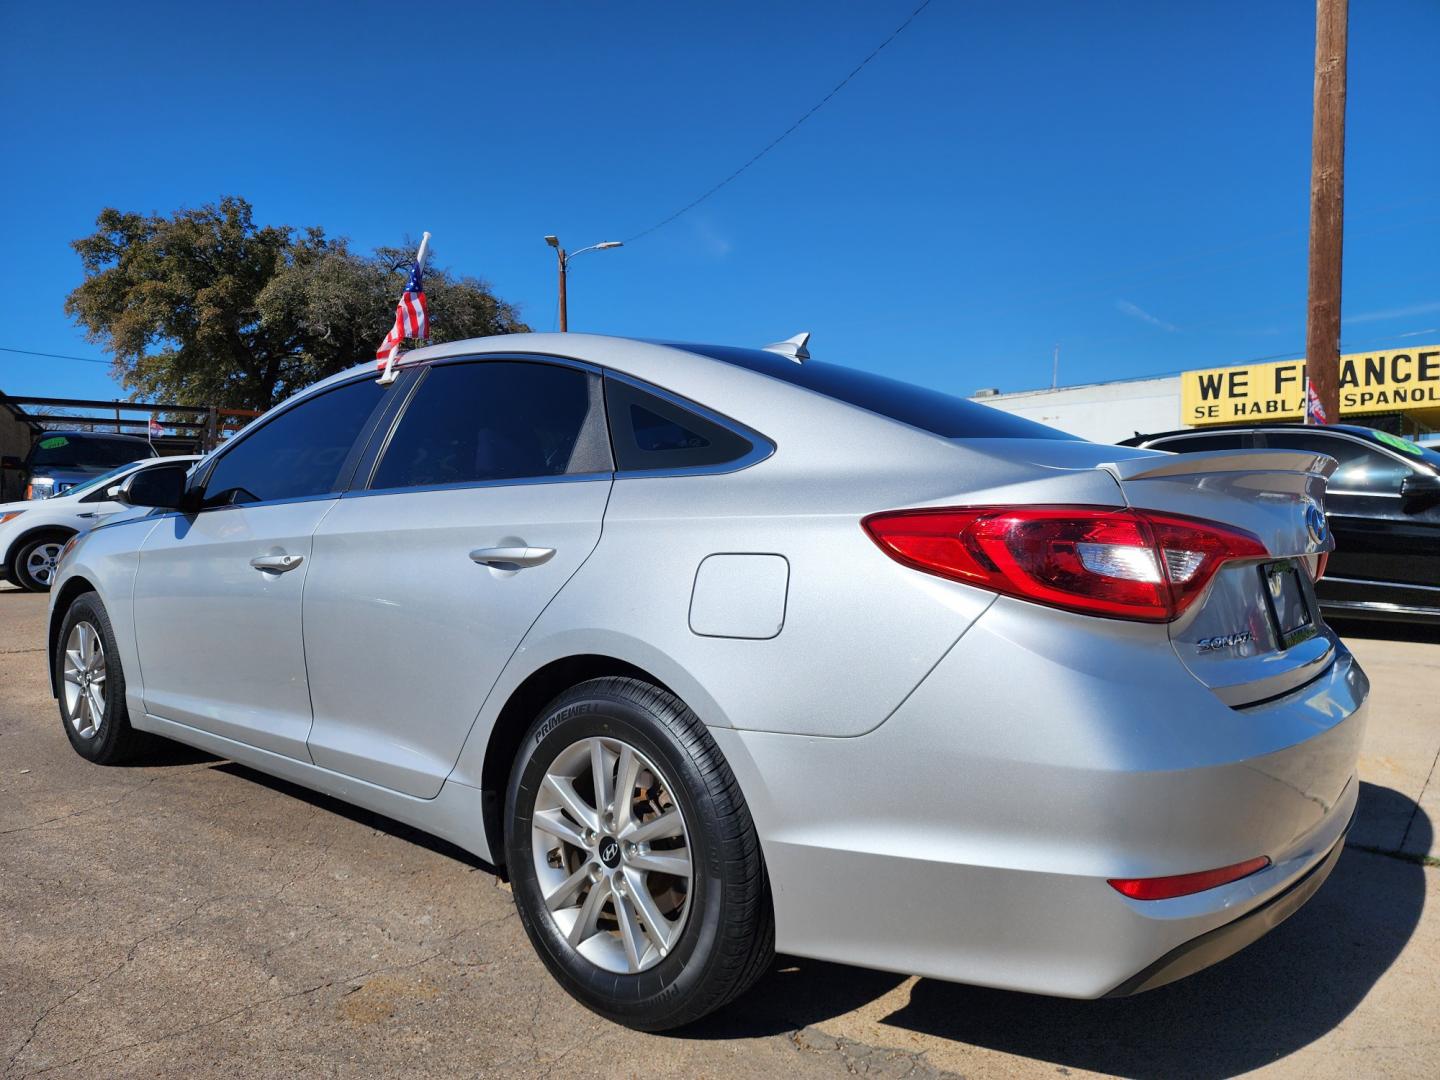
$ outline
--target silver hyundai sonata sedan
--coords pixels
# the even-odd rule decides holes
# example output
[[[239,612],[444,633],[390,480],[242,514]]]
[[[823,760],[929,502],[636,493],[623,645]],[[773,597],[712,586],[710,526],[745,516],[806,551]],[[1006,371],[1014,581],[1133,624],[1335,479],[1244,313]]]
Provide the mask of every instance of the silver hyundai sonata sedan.
[[[773,951],[1076,999],[1149,990],[1226,957],[1279,923],[1316,892],[1336,862],[1354,810],[1367,678],[1318,613],[1313,589],[1331,546],[1321,506],[1331,458],[1286,450],[1176,455],[1086,442],[960,399],[809,357],[802,337],[761,350],[570,335],[478,339],[414,351],[385,387],[366,366],[322,382],[273,410],[196,466],[137,473],[120,494],[151,513],[100,526],[66,550],[53,588],[48,650],[65,732],[78,753],[102,765],[134,753],[149,733],[192,745],[421,827],[486,859],[509,877],[524,925],[548,969],[581,1002],[618,1022],[653,1031],[683,1025],[735,998],[766,969]]]

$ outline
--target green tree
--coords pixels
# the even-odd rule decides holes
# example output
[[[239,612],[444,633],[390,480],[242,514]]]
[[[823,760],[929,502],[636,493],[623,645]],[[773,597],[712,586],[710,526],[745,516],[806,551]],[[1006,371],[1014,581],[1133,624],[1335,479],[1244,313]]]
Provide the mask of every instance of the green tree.
[[[95,341],[113,354],[117,376],[135,400],[171,400],[179,404],[265,409],[310,383],[371,357],[390,326],[414,249],[383,248],[368,256],[353,252],[344,238],[329,239],[319,227],[256,226],[249,202],[234,196],[198,208],[149,216],[107,208],[98,216],[96,232],[75,242],[86,278],[67,298],[65,308]],[[484,281],[427,268],[425,281],[432,342],[527,331],[514,306],[497,298]]]

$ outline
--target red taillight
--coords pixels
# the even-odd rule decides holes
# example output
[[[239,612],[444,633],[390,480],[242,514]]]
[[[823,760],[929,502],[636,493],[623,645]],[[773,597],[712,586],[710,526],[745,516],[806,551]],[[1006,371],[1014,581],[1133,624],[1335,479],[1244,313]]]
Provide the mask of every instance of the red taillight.
[[[1264,545],[1252,534],[1198,519],[1127,509],[1076,506],[984,507],[903,510],[872,515],[861,523],[874,541],[895,560],[924,571],[1051,606],[1108,617],[1155,622],[1173,621],[1199,596],[1221,564],[1230,559],[1266,556]]]
[[[24,490],[24,500],[29,501],[34,498],[33,490],[33,484],[27,484]]]
[[[1268,857],[1261,856],[1232,865],[1216,869],[1173,876],[1135,879],[1108,879],[1108,884],[1127,897],[1139,900],[1161,900],[1197,893],[1242,879],[1268,867],[1271,861]]]

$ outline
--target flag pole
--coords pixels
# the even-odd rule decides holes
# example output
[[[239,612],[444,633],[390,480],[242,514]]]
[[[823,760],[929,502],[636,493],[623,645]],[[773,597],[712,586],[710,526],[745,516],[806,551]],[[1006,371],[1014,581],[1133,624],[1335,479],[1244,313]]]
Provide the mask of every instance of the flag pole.
[[[380,385],[386,385],[392,382],[396,376],[394,366],[400,351],[398,344],[387,357],[386,365],[378,381]],[[430,232],[426,231],[422,233],[422,239],[417,252],[415,262],[417,268],[422,272],[431,236]]]

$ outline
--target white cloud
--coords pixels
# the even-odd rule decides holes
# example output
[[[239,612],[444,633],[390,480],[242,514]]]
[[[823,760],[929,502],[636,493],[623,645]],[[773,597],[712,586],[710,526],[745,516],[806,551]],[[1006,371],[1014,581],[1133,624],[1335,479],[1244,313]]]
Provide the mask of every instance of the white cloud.
[[[1341,321],[1347,324],[1359,323],[1378,322],[1431,313],[1440,311],[1440,300],[1436,300],[1408,306],[1384,309],[1343,316]]]
[[[704,252],[712,258],[723,259],[734,249],[730,239],[706,217],[696,216],[691,219],[692,232]]]
[[[1116,309],[1126,315],[1171,333],[1178,332],[1179,327],[1151,314],[1129,300],[1121,299],[1116,301]]]

